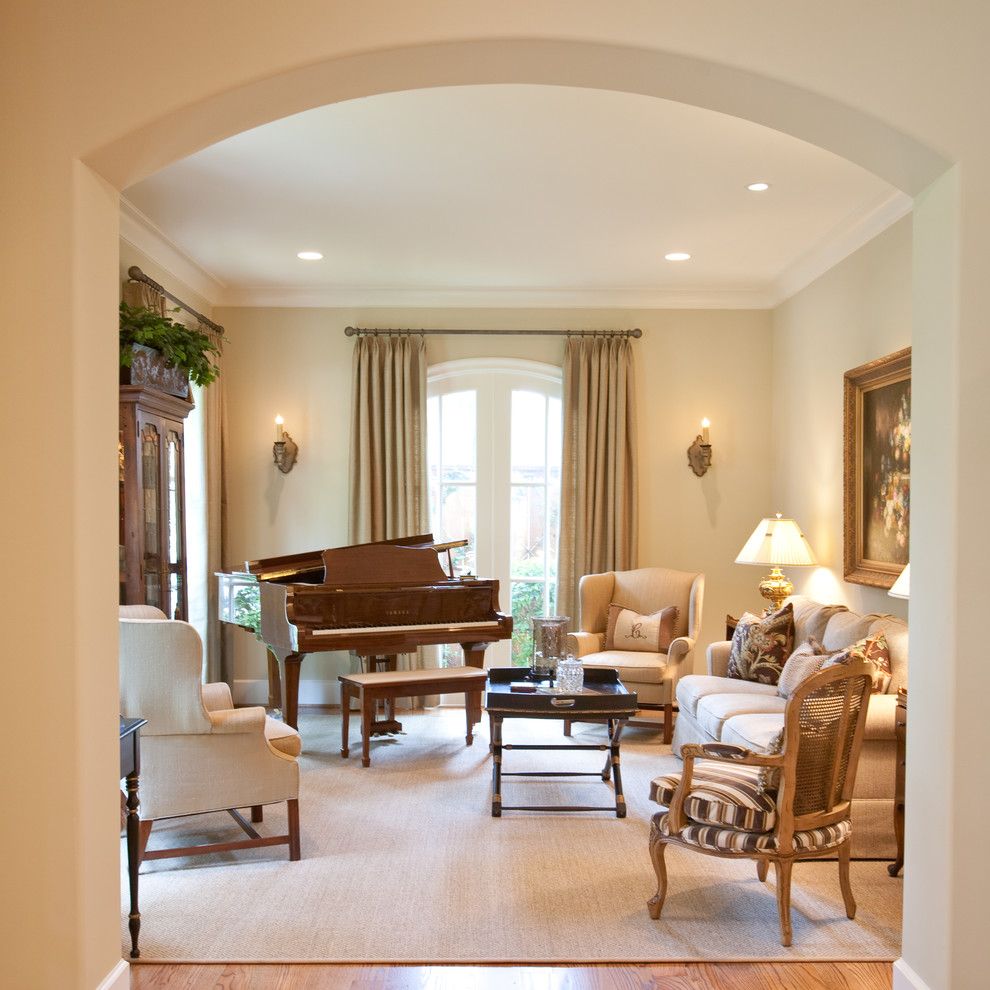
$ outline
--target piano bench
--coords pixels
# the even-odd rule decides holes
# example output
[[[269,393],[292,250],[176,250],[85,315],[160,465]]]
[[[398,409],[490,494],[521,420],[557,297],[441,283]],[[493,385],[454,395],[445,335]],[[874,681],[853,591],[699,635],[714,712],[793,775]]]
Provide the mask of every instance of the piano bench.
[[[342,741],[341,756],[347,758],[349,754],[349,728],[350,702],[352,698],[358,699],[361,715],[362,737],[362,766],[370,767],[370,742],[376,702],[435,694],[460,693],[465,694],[466,724],[466,744],[470,746],[473,741],[473,726],[481,720],[482,696],[486,686],[487,676],[484,670],[471,666],[461,667],[417,670],[368,672],[340,675],[342,715]]]

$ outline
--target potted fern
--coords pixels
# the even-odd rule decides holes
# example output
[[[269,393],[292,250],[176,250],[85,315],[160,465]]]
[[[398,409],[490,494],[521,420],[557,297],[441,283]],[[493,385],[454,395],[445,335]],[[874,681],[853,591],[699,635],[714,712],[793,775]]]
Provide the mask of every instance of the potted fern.
[[[217,378],[219,370],[213,359],[221,352],[215,340],[200,330],[190,328],[148,307],[133,307],[121,301],[119,324],[121,384],[151,387],[177,396],[188,397],[190,380],[196,385],[207,386]]]

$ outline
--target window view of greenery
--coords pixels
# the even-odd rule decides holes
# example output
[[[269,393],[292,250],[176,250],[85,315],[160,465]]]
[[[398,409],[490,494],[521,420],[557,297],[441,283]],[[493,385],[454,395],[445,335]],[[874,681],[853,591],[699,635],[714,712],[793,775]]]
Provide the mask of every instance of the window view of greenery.
[[[532,652],[532,617],[555,614],[559,511],[561,432],[561,401],[536,390],[513,389],[511,395],[511,423],[505,424],[509,439],[508,472],[495,465],[491,497],[508,500],[509,539],[492,538],[497,559],[495,573],[487,577],[508,576],[509,607],[515,621],[510,654],[514,665],[529,666]],[[474,389],[431,396],[427,402],[428,464],[431,527],[437,541],[466,538],[470,545],[454,552],[455,574],[477,573],[478,495],[477,393]],[[460,648],[455,644],[442,647],[441,663],[445,666],[463,663]],[[480,514],[486,520],[492,516],[492,507],[484,506]]]

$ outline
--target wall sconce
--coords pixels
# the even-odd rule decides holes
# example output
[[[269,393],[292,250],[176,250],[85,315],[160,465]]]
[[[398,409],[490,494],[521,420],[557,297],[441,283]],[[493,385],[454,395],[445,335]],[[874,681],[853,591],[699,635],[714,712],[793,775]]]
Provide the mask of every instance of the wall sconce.
[[[290,472],[296,461],[298,453],[298,447],[284,427],[284,418],[278,414],[275,418],[275,441],[273,445],[273,461],[280,471],[285,474]]]
[[[712,462],[712,446],[710,440],[710,421],[705,417],[702,421],[702,433],[697,435],[694,441],[687,450],[688,462],[696,476],[701,477],[707,472]]]

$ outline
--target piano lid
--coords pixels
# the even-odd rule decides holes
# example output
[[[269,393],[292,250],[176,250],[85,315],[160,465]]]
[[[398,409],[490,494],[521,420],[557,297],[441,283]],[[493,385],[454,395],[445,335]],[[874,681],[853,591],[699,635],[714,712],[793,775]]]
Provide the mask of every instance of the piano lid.
[[[325,554],[346,550],[365,551],[369,548],[388,546],[397,546],[423,548],[430,548],[435,559],[437,554],[433,550],[436,546],[432,533],[417,535],[327,550],[320,550],[245,561],[245,571],[253,575],[260,581],[305,581],[311,583],[326,583]]]

